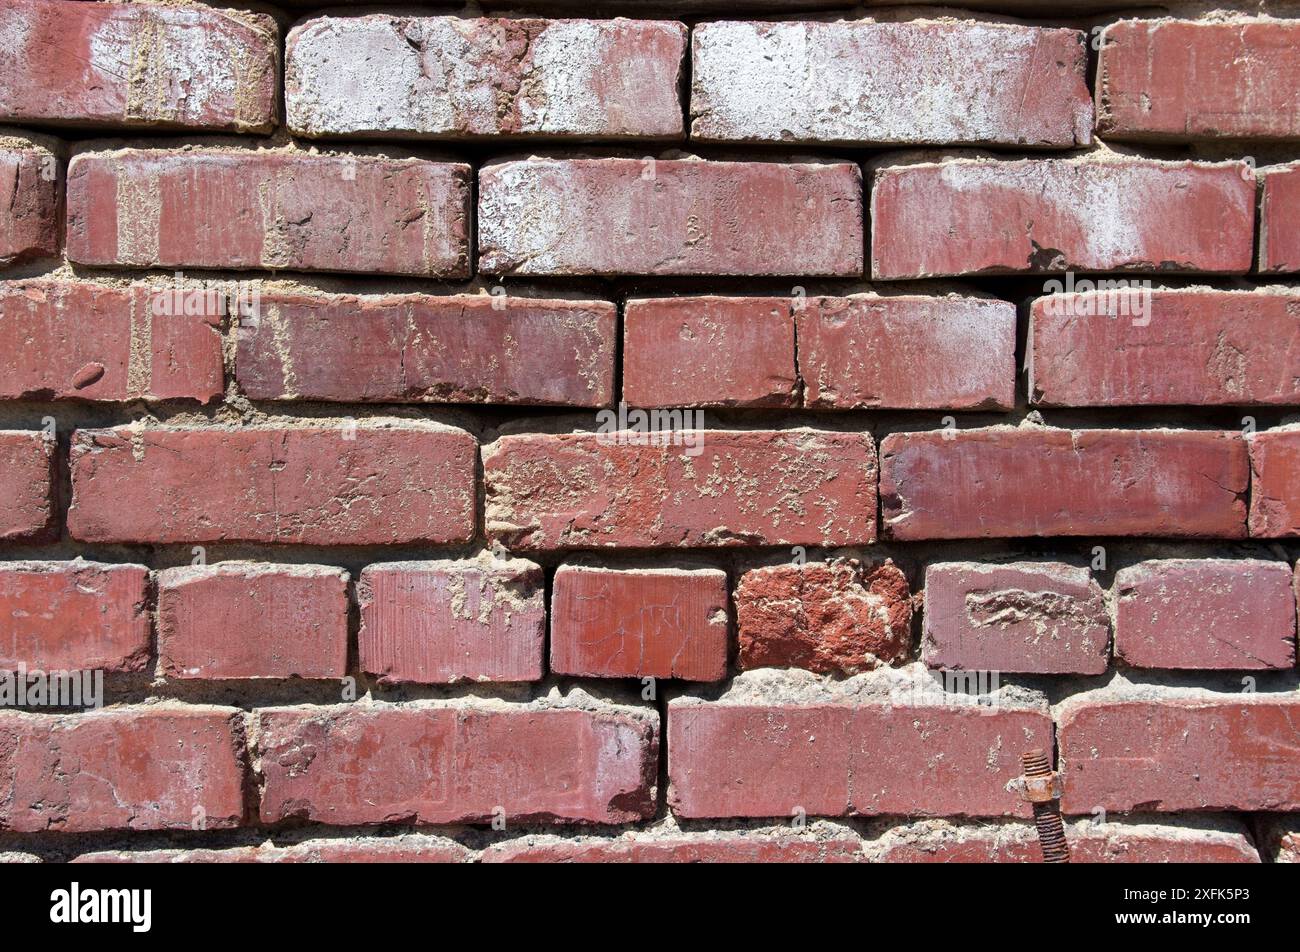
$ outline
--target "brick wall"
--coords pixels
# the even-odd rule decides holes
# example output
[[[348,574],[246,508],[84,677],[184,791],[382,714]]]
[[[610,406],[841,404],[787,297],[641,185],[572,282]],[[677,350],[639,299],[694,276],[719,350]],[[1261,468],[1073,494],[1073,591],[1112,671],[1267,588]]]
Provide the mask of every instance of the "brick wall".
[[[1078,861],[1294,861],[1300,812],[1296,582],[1300,513],[1300,4],[1182,4],[1129,20],[1113,2],[838,8],[834,0],[672,0],[581,5],[523,0],[461,11],[291,0],[253,10],[184,3],[0,0],[0,672],[0,859],[103,861],[1039,861],[1020,754],[1040,747],[1056,760],[1069,842]],[[64,671],[86,696],[50,696]]]

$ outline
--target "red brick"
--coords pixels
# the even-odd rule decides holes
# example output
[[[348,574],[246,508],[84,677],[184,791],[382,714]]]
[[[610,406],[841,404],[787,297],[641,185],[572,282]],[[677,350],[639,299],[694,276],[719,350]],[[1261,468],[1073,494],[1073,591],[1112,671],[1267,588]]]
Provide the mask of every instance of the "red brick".
[[[1289,563],[1252,559],[1171,559],[1149,561],[1121,569],[1116,575],[1116,613],[1115,656],[1131,667],[1169,669],[1261,669],[1294,667],[1296,655],[1296,599],[1293,589],[1293,574]]]
[[[854,144],[997,144],[1067,148],[1091,143],[1093,108],[1086,81],[1087,53],[1082,32],[999,23],[842,21],[778,23],[717,22],[700,24],[693,30],[692,139],[710,141]]]
[[[1185,141],[1209,138],[1300,139],[1300,114],[1294,107],[1294,92],[1300,84],[1300,24],[1272,19],[1236,19],[1226,22],[1202,23],[1166,19],[1160,20],[1126,20],[1111,24],[1101,34],[1097,86],[1098,132],[1106,139]]]
[[[790,298],[704,296],[629,300],[624,309],[623,400],[635,407],[788,407],[798,405],[798,384],[795,363],[795,328]]]
[[[160,288],[137,283],[124,288],[87,281],[37,280],[0,283],[0,399],[69,399],[93,401],[192,399],[207,403],[224,393],[220,303],[215,310],[207,306],[212,295],[200,289]],[[166,313],[176,305],[185,308],[194,300],[201,304],[205,313]]]
[[[308,565],[281,565],[247,562],[230,562],[209,566],[166,569],[158,574],[158,635],[160,672],[170,678],[216,680],[266,678],[340,678],[347,673],[348,572],[336,568]]]
[[[1045,708],[1009,704],[994,708],[946,704],[940,699],[897,697],[871,686],[890,682],[849,682],[841,687],[803,680],[790,687],[777,672],[754,672],[734,680],[728,694],[716,703],[686,696],[673,699],[668,704],[669,804],[679,817],[788,817],[800,807],[810,816],[901,814],[916,816],[1027,816],[1028,805],[1006,785],[1021,772],[1019,756],[1024,749],[1051,744],[1052,726]]]
[[[336,545],[468,542],[475,530],[475,439],[463,430],[436,425],[392,421],[351,426],[156,428],[77,431],[73,439],[72,462],[73,503],[68,515],[69,533],[78,541],[155,543],[252,542]]]
[[[379,676],[381,683],[441,684],[464,681],[491,682],[537,681],[543,676],[546,627],[544,576],[541,567],[523,559],[498,559],[487,555],[471,560],[383,563],[364,568],[357,588],[361,605],[360,660],[363,671]]]
[[[486,274],[551,275],[769,275],[860,276],[863,269],[863,217],[860,168],[847,162],[805,164],[616,158],[572,159],[535,158],[486,165],[479,173],[479,268]]]
[[[736,592],[740,668],[745,669],[764,667],[796,667],[818,672],[852,674],[905,660],[910,647],[912,611],[910,591],[906,577],[891,561],[865,566],[853,558],[828,562],[807,562],[756,568],[742,574]]]
[[[797,429],[782,431],[678,431],[672,434],[631,431],[505,436],[483,450],[488,536],[525,551],[613,546],[652,548],[749,545],[847,545],[873,542],[876,529],[876,452],[870,435]]]
[[[864,295],[841,298],[813,298],[797,313],[800,375],[804,385],[804,405],[818,409],[1011,409],[1015,404],[1016,356],[1016,308],[1008,302],[953,296],[942,297]]]
[[[1031,401],[1043,406],[1247,405],[1292,405],[1300,403],[1300,383],[1293,371],[1300,345],[1300,295],[1283,290],[1261,289],[1254,291],[1105,289],[1043,297],[1032,303],[1029,364]]]
[[[931,564],[926,570],[924,628],[921,656],[928,667],[941,669],[1051,674],[1103,674],[1109,663],[1110,620],[1104,594],[1087,569],[1053,562],[1026,562],[995,564],[953,562]]]
[[[81,153],[70,161],[68,177],[68,258],[79,264],[115,267],[180,267],[358,272],[452,278],[469,276],[468,248],[470,169],[466,165],[359,155],[319,155],[293,151],[198,148],[185,151],[125,149],[109,153]]]
[[[61,185],[63,178],[62,165],[51,151],[22,140],[0,135],[0,263],[1,267],[58,255],[61,243]]]
[[[563,565],[555,572],[551,608],[551,670],[558,674],[594,677],[675,678],[691,681],[719,681],[727,675],[729,622],[727,576],[722,570],[666,567],[619,569],[580,565]]]
[[[269,844],[218,849],[114,850],[81,854],[69,861],[80,864],[113,864],[136,863],[164,864],[337,863],[467,863],[472,855],[469,850],[454,841],[441,837],[417,834],[407,834],[393,837],[363,837],[343,839],[315,839],[284,846]]]
[[[0,712],[0,829],[22,833],[60,832],[73,833],[112,830],[224,829],[240,825],[244,816],[243,715],[233,708],[168,703],[64,715]]]
[[[479,295],[347,295],[261,292],[257,321],[240,320],[236,374],[240,387],[250,399],[404,403],[485,403],[602,406],[613,402],[617,313],[612,303]]]
[[[1072,863],[1260,863],[1260,858],[1241,822],[1227,817],[1211,825],[1200,825],[1171,818],[1164,823],[1113,820],[1099,824],[1093,818],[1067,823],[1065,830]],[[982,825],[956,825],[941,821],[925,821],[889,830],[879,841],[866,844],[865,852],[870,862],[904,863],[1042,863],[1042,849],[1035,829],[1028,824]]]
[[[1262,272],[1300,272],[1300,231],[1294,224],[1300,217],[1300,162],[1286,165],[1261,170],[1260,229],[1258,270]]]
[[[691,863],[850,863],[862,860],[862,843],[857,837],[847,833],[822,837],[780,830],[758,832],[730,831],[667,834],[630,833],[616,838],[577,837],[572,838],[544,835],[532,835],[490,846],[481,854],[480,861],[486,863],[613,863],[636,864]]]
[[[40,561],[1,563],[0,568],[0,670],[16,670],[20,664],[29,670],[60,671],[94,670],[138,672],[145,669],[150,653],[150,622],[147,600],[148,570],[141,565],[109,565],[78,560],[66,562]]]
[[[884,167],[877,170],[872,197],[872,274],[878,279],[901,279],[948,275],[1079,271],[1177,271],[1207,273],[1246,273],[1252,265],[1254,239],[1255,177],[1245,162],[1170,162],[1118,157],[1106,158],[1013,160],[951,158],[944,161]]]
[[[289,127],[298,135],[393,135],[456,139],[485,137],[680,138],[683,124],[679,90],[687,30],[684,24],[648,21],[567,19],[559,20],[392,16],[375,14],[361,17],[318,17],[292,29],[286,43],[286,103]]]
[[[620,823],[644,819],[654,813],[658,718],[653,709],[608,706],[556,707],[540,701],[525,705],[470,701],[407,705],[264,708],[255,713],[261,727],[258,743],[263,781],[260,813],[264,823],[296,817],[334,825],[394,823],[488,823],[496,813],[507,825],[566,821]]]
[[[196,5],[172,6],[158,4],[65,2],[61,0],[8,0],[0,12],[0,118],[21,122],[128,128],[156,127],[271,132],[278,114],[279,30],[272,16]]]
[[[0,540],[27,539],[48,535],[54,515],[53,486],[54,444],[41,432],[0,430]]]
[[[1264,816],[1256,818],[1259,839],[1262,853],[1272,862],[1289,864],[1300,863],[1300,815],[1289,815]]]
[[[1276,538],[1300,535],[1300,428],[1284,428],[1253,433],[1248,438],[1251,472],[1252,476],[1249,524],[1250,536],[1263,538]]]
[[[1096,810],[1173,812],[1187,810],[1271,811],[1300,809],[1300,753],[1294,724],[1300,715],[1300,699],[1293,694],[1217,694],[1205,690],[1145,687],[1136,689],[1090,692],[1068,698],[1058,713],[1058,740],[1064,785],[1062,809],[1070,814],[1087,814]]]
[[[965,431],[896,433],[882,440],[880,491],[885,534],[896,540],[1041,536],[1143,536],[1240,538],[1245,535],[1245,499],[1248,477],[1245,442],[1236,433],[1175,430],[1075,430],[995,427]]]

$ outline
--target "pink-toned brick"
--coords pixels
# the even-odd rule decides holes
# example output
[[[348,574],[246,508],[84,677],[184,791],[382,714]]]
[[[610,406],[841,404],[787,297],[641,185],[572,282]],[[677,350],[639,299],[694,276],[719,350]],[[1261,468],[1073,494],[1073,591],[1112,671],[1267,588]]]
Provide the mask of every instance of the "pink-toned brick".
[[[1245,441],[1235,432],[1170,430],[1076,430],[994,427],[964,431],[895,433],[882,440],[880,489],[884,534],[898,540],[1046,536],[1144,536],[1236,538],[1244,537],[1248,472]]]
[[[727,694],[716,702],[685,696],[670,700],[668,708],[669,805],[684,818],[725,817],[790,817],[801,809],[809,816],[902,814],[916,816],[1027,816],[1028,804],[1006,785],[1021,772],[1019,753],[1024,749],[1051,744],[1052,728],[1046,708],[1009,702],[992,708],[954,705],[921,693],[912,682],[896,685],[904,694],[874,693],[868,684],[782,686],[775,673],[752,672],[734,680]]]
[[[1087,55],[1082,32],[970,20],[957,22],[709,22],[693,29],[692,138],[707,141],[857,144],[988,144],[1067,148],[1091,142],[1093,109],[1086,81]]]
[[[742,574],[735,593],[739,641],[739,665],[745,670],[763,667],[795,667],[823,673],[852,674],[904,660],[911,645],[912,600],[906,576],[891,561],[865,566],[853,558],[823,562],[807,562],[760,567]]]
[[[1115,578],[1116,607],[1115,650],[1117,658],[1132,667],[1166,669],[1262,669],[1294,667],[1296,655],[1296,597],[1293,590],[1293,574],[1289,563],[1254,559],[1171,559],[1149,561],[1120,569]]]
[[[48,535],[54,516],[54,443],[41,432],[0,430],[0,540],[27,539]]]
[[[565,19],[559,20],[396,16],[375,14],[359,17],[318,17],[292,29],[286,43],[286,107],[289,127],[300,136],[390,135],[456,139],[486,137],[679,138],[683,123],[679,91],[687,31],[683,24],[662,21]]]
[[[224,393],[220,296],[202,289],[163,288],[139,284],[123,287],[80,281],[38,279],[0,284],[0,399],[40,399],[104,401],[191,399],[207,403]],[[184,310],[197,300],[203,314]]]
[[[480,855],[480,861],[487,863],[610,863],[633,864],[698,863],[851,863],[863,860],[862,841],[848,832],[823,836],[805,835],[784,830],[750,832],[738,831],[662,834],[633,833],[614,838],[580,837],[565,838],[546,835],[532,835],[488,847]]]
[[[551,610],[551,668],[555,673],[593,677],[672,678],[694,681],[718,681],[727,674],[729,620],[727,577],[721,570],[667,567],[618,569],[581,565],[562,565],[554,575]]]
[[[1069,814],[1089,814],[1096,810],[1173,812],[1195,810],[1271,811],[1300,809],[1300,744],[1294,727],[1300,714],[1300,699],[1293,693],[1217,693],[1203,690],[1146,687],[1127,690],[1104,690],[1071,696],[1057,715],[1059,753],[1064,784],[1062,809]]]
[[[1251,537],[1278,538],[1300,535],[1300,428],[1288,428],[1256,432],[1248,437],[1251,472],[1251,489],[1249,527]]]
[[[234,708],[169,703],[60,715],[0,711],[0,829],[22,833],[75,833],[108,830],[159,830],[224,829],[240,825],[244,817],[243,714]]]
[[[1300,230],[1295,224],[1300,218],[1300,162],[1260,170],[1261,179],[1259,256],[1257,266],[1259,272],[1288,273],[1300,272]]]
[[[229,562],[216,565],[167,569],[157,574],[159,671],[170,678],[217,680],[267,678],[340,678],[347,673],[348,572],[336,568],[308,565],[282,565],[248,562]]]
[[[535,158],[487,164],[479,172],[479,269],[486,274],[541,275],[757,275],[860,276],[863,269],[863,217],[861,172],[857,165],[842,162],[797,164],[666,159],[600,158],[578,159]]]
[[[68,514],[69,533],[79,541],[164,543],[249,542],[337,545],[468,542],[475,532],[476,440],[463,430],[434,424],[389,421],[376,423],[282,427],[167,427],[77,431],[73,438],[72,465],[73,502]]]
[[[1103,674],[1109,664],[1110,618],[1102,590],[1088,570],[1054,562],[981,563],[953,562],[931,564],[926,572],[922,658],[929,668],[1047,674]]]
[[[1300,402],[1300,378],[1292,372],[1300,346],[1300,293],[1263,288],[1251,291],[1189,290],[1094,290],[1037,298],[1031,308],[1029,378],[1031,402],[1045,406],[1254,405],[1294,405]]]
[[[812,298],[796,313],[800,376],[804,386],[804,405],[818,409],[1010,409],[1015,403],[1016,358],[1016,309],[1011,303],[952,295],[941,297],[867,294],[841,298]]]
[[[795,329],[791,298],[701,296],[628,300],[624,308],[623,399],[633,407],[790,407],[798,404],[798,385],[795,361]]]
[[[212,9],[207,6],[53,0],[7,0],[0,9],[0,118],[23,123],[50,123],[77,126],[137,128],[152,127],[269,132],[277,122],[279,79],[279,30],[272,16],[239,10]]]
[[[1255,175],[1245,162],[1166,162],[1131,157],[1016,160],[950,157],[942,161],[881,167],[876,171],[871,201],[872,275],[878,279],[905,279],[947,275],[1087,271],[1177,271],[1201,273],[1247,273],[1254,255]]]
[[[261,819],[268,824],[295,817],[335,825],[406,823],[489,823],[495,815],[509,824],[574,821],[613,824],[641,820],[654,813],[658,718],[653,709],[603,705],[553,706],[544,701],[523,705],[468,701],[405,705],[262,708],[255,713],[260,729],[257,741],[262,767]]]
[[[544,577],[541,567],[523,559],[500,559],[484,555],[471,560],[383,563],[369,566],[361,573],[358,590],[361,607],[360,662],[363,670],[378,676],[382,683],[443,684],[463,681],[486,682],[536,681],[543,677],[546,628]]]
[[[876,528],[876,452],[870,435],[797,429],[784,431],[679,430],[672,434],[625,430],[596,433],[509,435],[484,448],[487,532],[491,538],[526,551],[618,546],[650,548],[751,545],[847,545],[873,542]]]
[[[244,393],[253,400],[301,400],[346,402],[531,404],[594,407],[613,403],[617,313],[612,303],[482,295],[361,295],[284,293],[266,289],[260,295],[257,321],[240,320],[236,377]]]
[[[147,598],[148,570],[140,565],[110,565],[79,560],[66,562],[41,561],[0,563],[0,670],[16,670],[20,664],[29,670],[58,671],[96,670],[136,672],[145,669],[150,653],[150,623]]]
[[[0,268],[37,259],[52,257],[59,253],[62,233],[61,210],[62,164],[52,152],[27,141],[7,137],[0,138]]]
[[[1236,18],[1222,22],[1192,22],[1174,19],[1124,20],[1107,26],[1101,34],[1097,82],[1098,133],[1106,139],[1176,141],[1225,138],[1300,140],[1300,114],[1294,107],[1294,91],[1300,84],[1300,24],[1286,20]]]
[[[470,169],[466,165],[415,159],[390,159],[367,155],[321,155],[291,150],[261,150],[205,147],[181,151],[133,149],[77,154],[68,165],[68,258],[79,264],[112,267],[180,267],[354,272],[456,278],[469,276]]]

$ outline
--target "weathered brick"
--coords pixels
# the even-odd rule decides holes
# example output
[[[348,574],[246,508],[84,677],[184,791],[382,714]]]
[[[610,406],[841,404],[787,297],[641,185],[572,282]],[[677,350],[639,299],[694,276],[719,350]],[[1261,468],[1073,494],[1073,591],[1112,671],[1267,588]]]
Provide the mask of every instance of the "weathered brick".
[[[907,22],[702,23],[692,31],[692,138],[707,141],[858,144],[996,144],[1067,148],[1091,142],[1093,108],[1086,82],[1087,53],[1082,32],[999,23],[921,21]]]
[[[77,560],[64,562],[36,561],[0,563],[0,670],[16,670],[21,664],[30,671],[143,671],[150,655],[150,623],[147,600],[148,569],[139,565],[111,565]]]
[[[798,404],[798,385],[795,356],[795,327],[791,301],[787,298],[700,296],[628,300],[624,308],[623,399],[633,407],[790,407]]]
[[[1191,22],[1183,20],[1124,20],[1107,26],[1101,35],[1097,81],[1098,133],[1107,139],[1181,141],[1209,138],[1300,139],[1300,113],[1294,107],[1294,91],[1300,84],[1300,24],[1283,20],[1235,18],[1224,22]]]
[[[1287,428],[1252,433],[1248,438],[1251,472],[1251,488],[1249,530],[1252,537],[1275,538],[1300,535],[1300,428]]]
[[[1158,823],[1132,820],[1110,820],[1100,823],[1094,818],[1067,823],[1065,829],[1071,863],[1260,863],[1260,858],[1244,826],[1236,818],[1226,817],[1209,824],[1169,818]],[[867,861],[889,863],[1042,863],[1042,850],[1036,830],[1028,824],[980,825],[955,824],[944,821],[926,821],[894,828],[865,846]]]
[[[683,122],[679,91],[687,29],[680,23],[626,20],[557,20],[395,16],[375,14],[359,17],[319,17],[293,28],[286,43],[286,105],[289,128],[299,135],[399,135],[438,138],[512,137],[653,138],[681,137]]]
[[[878,279],[904,279],[946,275],[1078,271],[1179,271],[1205,273],[1246,273],[1251,267],[1254,250],[1255,176],[1244,162],[1200,163],[1113,157],[1105,158],[1015,160],[954,158],[877,169],[872,196],[872,275]]]
[[[26,140],[0,135],[0,263],[0,267],[56,256],[60,252],[62,230],[61,211],[62,164],[52,151]]]
[[[994,427],[964,431],[895,433],[882,440],[880,488],[884,533],[897,540],[1043,536],[1148,536],[1236,538],[1244,537],[1248,472],[1245,441],[1236,433],[1180,430],[1066,430],[1031,427]]]
[[[193,5],[66,2],[62,0],[8,0],[0,10],[0,118],[23,122],[123,128],[162,127],[269,133],[277,121],[279,78],[279,30],[271,15]]]
[[[1051,745],[1052,729],[1045,702],[1016,701],[1007,695],[993,708],[944,703],[945,695],[919,691],[913,679],[883,671],[836,685],[776,672],[752,672],[738,677],[718,702],[686,696],[671,699],[668,706],[669,805],[679,817],[788,817],[800,808],[809,816],[900,814],[916,816],[1026,816],[1029,806],[1006,785],[1020,773],[1019,753],[1026,748]]]
[[[260,815],[267,824],[298,817],[334,825],[397,823],[488,823],[497,814],[509,824],[574,821],[614,824],[644,819],[654,813],[658,716],[652,708],[600,705],[583,696],[583,706],[536,702],[525,705],[496,702],[422,702],[405,706],[355,705],[264,708],[255,712],[260,726],[258,744],[263,780]]]
[[[1256,817],[1257,833],[1262,854],[1272,862],[1289,864],[1300,863],[1300,814]]]
[[[583,565],[562,565],[554,575],[551,609],[551,670],[558,674],[601,677],[676,678],[692,681],[718,681],[727,674],[729,620],[727,576],[722,570],[667,567],[617,569]]]
[[[348,572],[336,568],[310,565],[283,565],[249,562],[230,562],[207,566],[188,566],[164,570],[157,575],[159,671],[170,678],[216,680],[270,678],[340,678],[347,673]]]
[[[647,833],[635,832],[612,838],[530,835],[490,846],[479,857],[485,863],[788,863],[849,863],[862,861],[862,841],[849,832],[816,836],[779,829],[762,831],[711,831],[695,833]]]
[[[1259,170],[1261,179],[1259,256],[1257,267],[1260,272],[1300,272],[1300,230],[1294,224],[1300,217],[1300,162]]]
[[[54,487],[53,483],[54,445],[42,432],[0,430],[0,540],[27,539],[48,535],[54,516]]]
[[[405,834],[391,837],[360,837],[341,839],[313,839],[284,846],[271,844],[215,849],[108,850],[81,854],[69,861],[80,864],[113,864],[136,863],[164,864],[335,863],[467,863],[472,855],[467,848],[448,838],[423,834]]]
[[[1099,807],[1108,811],[1172,811],[1193,810],[1273,811],[1300,809],[1300,744],[1294,727],[1300,712],[1300,699],[1293,694],[1244,693],[1217,694],[1208,690],[1148,687],[1088,692],[1067,698],[1058,713],[1058,740],[1064,785],[1062,809],[1069,814],[1089,814]]]
[[[1029,374],[1031,401],[1044,406],[1225,405],[1292,405],[1300,403],[1300,379],[1292,372],[1300,346],[1300,293],[1263,288],[1251,291],[1127,289],[1058,294],[1036,300],[1031,309]]]
[[[859,276],[863,269],[863,217],[860,168],[850,163],[781,163],[613,158],[575,159],[536,158],[487,164],[479,173],[479,268],[486,274],[551,275],[770,275]]]
[[[910,591],[906,577],[891,561],[865,566],[853,558],[826,562],[809,562],[760,567],[742,574],[735,595],[739,637],[740,668],[793,667],[824,673],[852,674],[904,660],[910,647],[912,611]]]
[[[671,434],[628,430],[594,433],[507,435],[483,449],[487,532],[491,538],[525,550],[567,549],[611,546],[652,548],[747,545],[847,545],[873,542],[876,529],[876,454],[871,435],[796,429],[783,431],[679,430]]]
[[[0,399],[40,399],[102,401],[189,399],[207,402],[220,397],[224,390],[220,298],[201,289],[163,288],[137,283],[124,288],[87,281],[38,279],[0,283]]]
[[[1054,562],[1022,562],[999,564],[953,562],[931,564],[926,570],[924,628],[921,657],[929,667],[942,669],[1054,674],[1103,674],[1109,663],[1110,618],[1102,590],[1088,570]]]
[[[1115,653],[1118,658],[1131,667],[1169,669],[1262,669],[1294,667],[1296,655],[1296,598],[1293,588],[1293,573],[1289,564],[1255,559],[1169,559],[1148,561],[1121,569],[1116,575]]]
[[[475,439],[464,431],[434,424],[390,421],[341,426],[319,425],[287,427],[168,427],[78,431],[73,437],[72,464],[73,504],[67,517],[70,535],[82,542],[200,543],[237,541],[315,545],[467,542],[475,533]]]
[[[1016,349],[1016,309],[1008,302],[950,295],[945,297],[864,294],[841,298],[812,298],[796,313],[800,375],[804,386],[804,405],[818,409],[1010,409],[1015,405]]]
[[[76,155],[68,165],[68,257],[78,264],[114,267],[180,267],[358,272],[452,278],[469,276],[469,166],[416,159],[390,159],[367,155],[318,155],[298,151],[197,148],[183,151],[129,149]]]
[[[107,830],[224,829],[240,825],[244,817],[243,714],[235,708],[167,703],[62,715],[0,711],[0,830],[30,833],[53,831],[73,833]]]
[[[429,683],[535,681],[543,677],[546,628],[544,577],[540,565],[521,559],[500,559],[486,555],[474,559],[374,564],[363,570],[357,590],[361,604],[360,661],[363,671],[377,675],[382,683]]]
[[[613,403],[617,313],[612,303],[479,295],[359,295],[282,293],[267,289],[260,294],[258,320],[241,320],[235,376],[246,395],[255,400],[295,400],[403,403],[502,403],[595,407]]]

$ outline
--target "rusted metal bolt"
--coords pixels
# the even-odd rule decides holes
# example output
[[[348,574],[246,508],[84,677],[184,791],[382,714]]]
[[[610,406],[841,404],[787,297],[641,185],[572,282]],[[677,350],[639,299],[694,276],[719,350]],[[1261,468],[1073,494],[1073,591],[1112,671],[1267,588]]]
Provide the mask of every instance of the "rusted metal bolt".
[[[1061,792],[1059,775],[1052,770],[1050,758],[1043,749],[1033,749],[1022,754],[1022,789],[1025,799],[1032,804],[1036,828],[1045,863],[1068,863],[1070,859],[1069,847],[1065,836],[1063,821],[1056,802]]]

